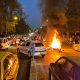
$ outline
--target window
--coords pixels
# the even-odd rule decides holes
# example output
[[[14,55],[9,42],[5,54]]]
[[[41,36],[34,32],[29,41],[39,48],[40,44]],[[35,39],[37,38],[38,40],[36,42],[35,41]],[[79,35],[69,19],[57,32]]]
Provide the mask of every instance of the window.
[[[5,59],[4,62],[3,66],[4,64],[4,71],[7,71],[9,64],[9,60],[7,59]]]
[[[62,66],[66,72],[69,72],[73,66],[73,64],[69,61],[66,59],[63,58],[59,60],[58,63],[62,64]]]
[[[6,57],[3,64],[4,68],[4,76],[8,74],[10,71],[15,61],[15,57],[11,54],[10,55]]]
[[[67,60],[66,60],[64,64],[63,65],[63,66],[68,73],[69,73],[73,66],[73,64]]]
[[[43,44],[41,43],[35,43],[35,46],[38,47],[43,46]]]
[[[27,42],[26,46],[29,46],[30,44],[30,42]]]
[[[61,58],[58,62],[58,63],[63,64],[64,64],[66,60],[63,58]]]

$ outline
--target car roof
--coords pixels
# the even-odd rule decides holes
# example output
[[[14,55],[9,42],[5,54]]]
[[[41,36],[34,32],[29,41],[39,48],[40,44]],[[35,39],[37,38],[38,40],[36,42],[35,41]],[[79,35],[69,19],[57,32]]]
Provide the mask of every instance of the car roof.
[[[0,63],[2,59],[7,56],[13,53],[7,52],[0,52]]]
[[[73,56],[65,56],[67,57],[63,56],[63,57],[71,61],[79,66],[80,66],[80,56],[78,54],[77,56],[75,55]]]

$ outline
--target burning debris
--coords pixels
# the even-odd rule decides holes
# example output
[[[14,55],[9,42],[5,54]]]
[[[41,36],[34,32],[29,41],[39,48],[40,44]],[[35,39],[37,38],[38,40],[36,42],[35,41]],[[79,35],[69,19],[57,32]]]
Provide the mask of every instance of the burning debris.
[[[59,34],[57,30],[54,31],[53,40],[50,46],[52,48],[55,50],[63,51],[61,48],[61,42]]]

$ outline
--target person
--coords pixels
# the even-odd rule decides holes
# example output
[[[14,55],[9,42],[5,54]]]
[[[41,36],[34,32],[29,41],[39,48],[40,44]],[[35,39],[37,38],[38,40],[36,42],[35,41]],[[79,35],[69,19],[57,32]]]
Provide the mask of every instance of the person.
[[[16,38],[13,39],[13,44],[16,45]]]
[[[31,50],[31,55],[34,59],[34,57],[35,47],[34,49],[35,45],[36,44],[32,43]]]
[[[79,44],[78,40],[78,36],[76,35],[75,34],[74,39],[75,44]]]

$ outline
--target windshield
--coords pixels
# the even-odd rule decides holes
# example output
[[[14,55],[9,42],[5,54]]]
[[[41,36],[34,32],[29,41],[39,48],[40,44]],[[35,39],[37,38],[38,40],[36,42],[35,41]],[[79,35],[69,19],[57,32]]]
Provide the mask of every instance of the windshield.
[[[6,75],[8,75],[14,63],[15,59],[13,55],[10,55],[6,57],[3,64],[4,68],[4,77],[5,79]]]
[[[43,44],[41,43],[35,43],[35,46],[38,47],[43,46]]]

